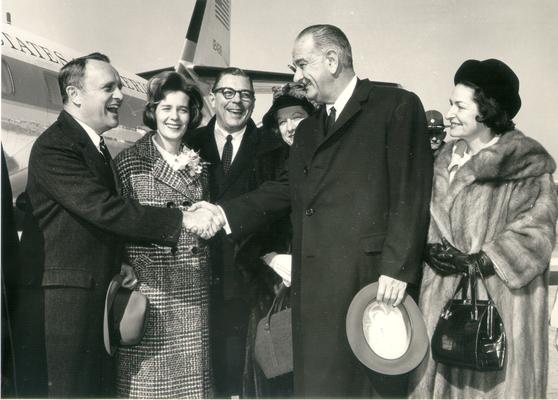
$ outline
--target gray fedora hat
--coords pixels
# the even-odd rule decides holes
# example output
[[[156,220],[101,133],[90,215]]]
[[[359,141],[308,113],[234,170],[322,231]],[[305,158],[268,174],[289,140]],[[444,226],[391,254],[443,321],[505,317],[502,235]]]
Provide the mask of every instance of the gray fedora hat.
[[[376,301],[378,281],[366,286],[359,291],[353,299],[349,307],[346,320],[346,332],[351,349],[360,362],[372,370],[387,375],[397,375],[406,373],[417,367],[425,357],[429,344],[425,323],[419,308],[410,296],[406,295],[404,301],[395,308]]]
[[[103,335],[105,349],[110,356],[114,355],[118,346],[128,346],[138,344],[141,340],[146,329],[149,306],[148,298],[141,292],[122,287],[122,283],[123,277],[118,274],[113,277],[110,283],[107,291],[104,310]]]

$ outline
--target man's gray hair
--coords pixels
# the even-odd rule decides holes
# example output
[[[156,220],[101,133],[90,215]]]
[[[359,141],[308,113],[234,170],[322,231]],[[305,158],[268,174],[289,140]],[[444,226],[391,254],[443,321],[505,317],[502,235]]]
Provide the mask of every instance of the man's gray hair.
[[[335,26],[326,24],[319,24],[310,26],[301,31],[297,36],[297,40],[308,34],[312,36],[317,48],[323,51],[333,48],[338,52],[341,64],[345,67],[353,68],[352,49],[348,39],[341,29]]]

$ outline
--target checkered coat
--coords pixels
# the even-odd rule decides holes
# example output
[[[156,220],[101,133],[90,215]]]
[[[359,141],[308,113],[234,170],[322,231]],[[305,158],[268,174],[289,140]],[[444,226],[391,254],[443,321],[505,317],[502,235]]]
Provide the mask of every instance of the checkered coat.
[[[150,310],[146,333],[141,343],[133,347],[121,348],[118,353],[117,372],[117,390],[119,396],[145,398],[170,397],[193,398],[209,398],[212,394],[212,383],[209,354],[209,253],[204,241],[183,230],[177,246],[173,248],[149,243],[129,243],[126,247],[126,256],[134,267],[140,282],[139,290],[150,299]],[[119,154],[115,161],[123,189],[123,195],[137,199],[140,203],[161,207],[187,207],[194,202],[208,199],[207,170],[205,166],[202,173],[191,178],[185,170],[173,171],[154,146],[152,133],[146,135],[133,146]]]

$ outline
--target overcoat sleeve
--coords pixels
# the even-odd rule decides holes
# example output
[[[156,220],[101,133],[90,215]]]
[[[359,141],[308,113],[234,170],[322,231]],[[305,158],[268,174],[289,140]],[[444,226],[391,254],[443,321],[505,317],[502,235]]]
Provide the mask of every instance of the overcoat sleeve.
[[[140,205],[137,201],[113,194],[99,179],[86,164],[82,150],[78,144],[62,142],[58,140],[48,143],[44,142],[33,149],[35,153],[30,159],[30,165],[37,177],[37,181],[41,188],[47,195],[70,213],[103,230],[123,237],[129,240],[155,242],[165,245],[175,245],[180,235],[182,218],[179,209],[167,209]]]
[[[493,262],[498,275],[508,287],[515,289],[523,287],[533,280],[536,276],[542,274],[548,267],[555,242],[555,224],[558,212],[557,207],[556,190],[551,175],[547,174],[538,177],[525,179],[517,182],[510,196],[507,223],[503,230],[489,242],[481,247]]]
[[[389,209],[386,238],[384,244],[379,273],[407,282],[418,282],[423,250],[427,236],[429,217],[429,208],[432,180],[432,155],[426,132],[425,112],[418,97],[412,93],[406,93],[395,109],[387,127],[387,162],[389,185]]]
[[[254,233],[266,225],[286,214],[291,207],[288,178],[288,171],[285,169],[278,180],[265,182],[258,189],[221,204],[232,232],[231,236],[234,240],[238,240],[250,233]]]

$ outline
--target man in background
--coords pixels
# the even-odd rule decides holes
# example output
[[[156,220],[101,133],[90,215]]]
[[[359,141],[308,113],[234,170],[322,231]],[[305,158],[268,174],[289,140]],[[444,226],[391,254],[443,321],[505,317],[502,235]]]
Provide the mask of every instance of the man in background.
[[[434,157],[438,154],[445,142],[444,140],[446,136],[445,127],[443,121],[443,116],[439,111],[435,110],[426,111],[427,130],[430,140],[430,144]]]
[[[206,126],[195,131],[187,138],[189,147],[199,151],[202,158],[210,163],[209,167],[210,197],[212,202],[219,203],[232,199],[257,188],[256,166],[257,156],[264,148],[275,145],[258,130],[251,118],[255,103],[254,88],[251,78],[241,69],[231,67],[223,70],[217,77],[210,94],[210,100],[215,111],[215,115]],[[254,292],[259,284],[257,266],[261,267],[261,261],[239,256],[238,247],[222,233],[211,239],[212,275],[211,291],[212,301],[211,319],[213,366],[218,398],[243,395],[243,376],[246,347],[246,336],[251,304],[254,300]]]

